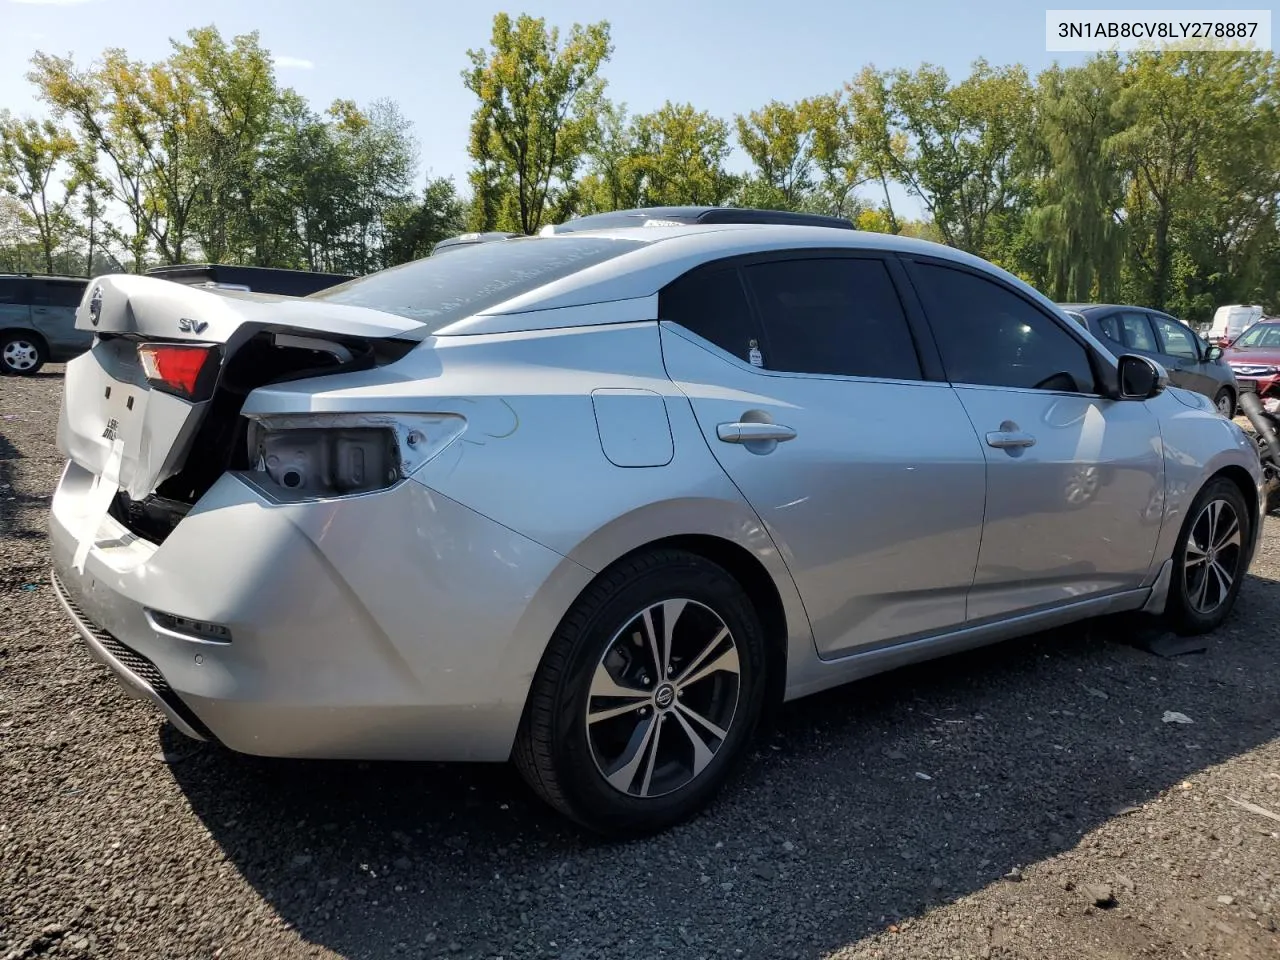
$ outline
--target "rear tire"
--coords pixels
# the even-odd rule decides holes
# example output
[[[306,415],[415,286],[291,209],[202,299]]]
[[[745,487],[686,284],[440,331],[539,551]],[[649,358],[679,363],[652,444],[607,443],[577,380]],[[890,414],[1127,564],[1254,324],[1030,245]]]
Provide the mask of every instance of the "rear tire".
[[[591,830],[613,837],[641,836],[659,831],[691,817],[709,803],[742,760],[761,714],[765,696],[765,636],[754,607],[735,578],[704,557],[674,549],[656,549],[627,558],[601,574],[575,603],[553,636],[534,679],[512,757],[529,785],[550,805]]]
[[[1236,412],[1236,404],[1234,395],[1230,389],[1224,387],[1218,391],[1214,398],[1214,404],[1222,415],[1228,419],[1233,419]]]
[[[42,339],[37,336],[22,332],[8,332],[0,335],[0,373],[11,375],[33,375],[48,361],[48,351]]]
[[[1175,551],[1166,616],[1170,628],[1183,635],[1203,634],[1218,628],[1232,612],[1246,572],[1253,520],[1240,489],[1230,480],[1220,477],[1209,482],[1195,498],[1184,522]]]

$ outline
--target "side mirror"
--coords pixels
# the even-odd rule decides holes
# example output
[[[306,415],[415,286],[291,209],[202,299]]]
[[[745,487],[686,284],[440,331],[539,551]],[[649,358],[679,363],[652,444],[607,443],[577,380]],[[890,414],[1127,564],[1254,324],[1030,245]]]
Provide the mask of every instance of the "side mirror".
[[[1168,374],[1160,365],[1146,357],[1135,355],[1125,355],[1119,358],[1118,373],[1120,399],[1135,400],[1146,400],[1158,395],[1168,386]]]
[[[1217,345],[1210,345],[1205,353],[1205,359],[1208,361],[1215,361],[1221,358],[1224,352],[1222,347]]]

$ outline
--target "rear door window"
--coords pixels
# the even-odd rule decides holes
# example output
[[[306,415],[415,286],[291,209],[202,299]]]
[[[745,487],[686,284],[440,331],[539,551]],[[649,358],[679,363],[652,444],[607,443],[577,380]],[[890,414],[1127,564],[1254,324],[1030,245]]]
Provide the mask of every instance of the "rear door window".
[[[747,297],[739,270],[733,266],[711,267],[696,269],[672,283],[660,294],[659,315],[661,319],[678,324],[741,360],[751,362],[753,349],[759,349],[761,333]]]
[[[1160,352],[1158,343],[1155,338],[1146,314],[1136,311],[1124,311],[1119,315],[1124,334],[1123,343],[1129,348],[1147,352]]]
[[[920,363],[904,311],[885,263],[877,258],[832,257],[771,261],[750,265],[744,271],[755,297],[765,334],[764,367],[778,371],[888,379],[921,380]]]

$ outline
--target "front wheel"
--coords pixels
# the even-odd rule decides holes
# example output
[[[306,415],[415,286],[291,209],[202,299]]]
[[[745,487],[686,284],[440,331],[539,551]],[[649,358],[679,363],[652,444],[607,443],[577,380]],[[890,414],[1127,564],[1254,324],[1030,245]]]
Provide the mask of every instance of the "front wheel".
[[[513,755],[518,769],[542,799],[588,828],[610,836],[636,836],[656,832],[688,818],[709,803],[742,758],[760,716],[765,696],[765,653],[763,628],[752,604],[737,581],[721,567],[704,558],[678,550],[659,549],[625,559],[601,575],[575,604],[553,637],[534,680]]]
[[[1214,397],[1214,403],[1219,412],[1228,419],[1234,418],[1235,414],[1235,399],[1230,389],[1222,387]]]
[[[1166,614],[1171,627],[1178,633],[1193,635],[1213,631],[1225,621],[1234,606],[1246,571],[1253,519],[1238,486],[1224,478],[1218,478],[1206,485],[1193,502],[1183,526],[1174,556],[1174,568]]]
[[[0,372],[13,375],[30,375],[36,373],[47,360],[47,352],[45,346],[38,338],[22,333],[0,334]]]

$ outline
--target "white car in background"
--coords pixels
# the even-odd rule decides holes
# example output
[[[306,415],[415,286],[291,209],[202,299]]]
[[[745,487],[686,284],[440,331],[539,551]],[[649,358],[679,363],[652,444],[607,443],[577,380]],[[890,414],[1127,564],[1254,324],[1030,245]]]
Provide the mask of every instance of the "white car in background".
[[[1206,338],[1222,347],[1230,345],[1249,327],[1264,316],[1263,307],[1255,305],[1230,305],[1220,307],[1216,310]]]

